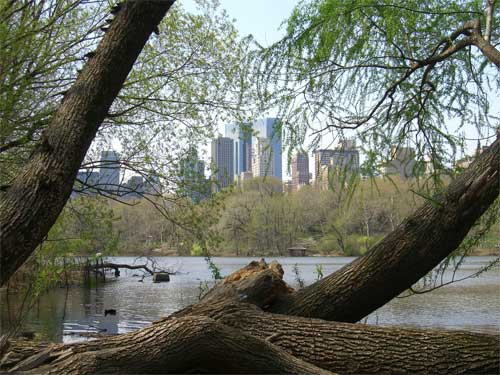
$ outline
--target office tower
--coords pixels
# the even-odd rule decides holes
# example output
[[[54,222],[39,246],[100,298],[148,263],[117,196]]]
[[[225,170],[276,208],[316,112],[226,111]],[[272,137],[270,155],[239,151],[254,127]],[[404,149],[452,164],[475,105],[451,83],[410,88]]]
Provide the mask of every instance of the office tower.
[[[252,160],[252,170],[254,177],[263,176],[273,176],[282,181],[282,159],[281,138],[281,134],[280,130],[277,126],[277,119],[273,118],[265,118],[254,122],[252,127],[253,127],[254,134],[252,137],[252,157],[259,157],[258,163]],[[267,162],[269,166],[263,166],[262,162]],[[265,143],[268,147],[263,147]],[[258,169],[259,174],[255,174]],[[267,142],[263,140],[267,138]]]
[[[254,177],[258,177],[275,176],[272,147],[269,138],[264,138],[258,137],[254,139],[253,147],[252,164],[252,173]]]
[[[83,170],[78,172],[71,196],[73,198],[80,194],[89,195],[96,195],[97,193],[96,187],[98,187],[100,176],[99,172],[95,172],[91,170]]]
[[[413,148],[407,147],[393,147],[391,151],[391,160],[387,162],[387,163],[384,169],[384,174],[389,175],[395,175],[399,174],[403,178],[407,178],[412,177],[415,175],[414,171],[416,163],[415,158],[415,152]]]
[[[101,154],[99,177],[99,188],[105,190],[109,192],[118,191],[120,183],[120,169],[119,154],[114,151],[102,151]]]
[[[355,172],[359,171],[359,151],[356,149],[354,140],[345,140],[340,142],[340,144],[333,152],[331,159],[330,165],[335,169],[346,172]]]
[[[282,186],[283,192],[288,194],[293,192],[293,181],[291,180],[287,180],[283,182],[283,188]]]
[[[126,189],[124,189],[125,193],[124,198],[141,198],[145,191],[145,185],[144,180],[142,176],[134,175],[129,178],[126,184]]]
[[[291,162],[292,182],[291,191],[295,192],[299,190],[301,186],[309,184],[309,159],[307,153],[303,152],[298,152],[294,157]]]
[[[251,157],[252,155],[252,136],[251,134],[252,130],[249,125],[225,124],[225,137],[233,139],[233,172],[236,179],[242,172],[250,171],[252,167]]]
[[[150,172],[146,177],[145,175],[144,189],[145,193],[147,193],[151,195],[157,195],[157,196],[162,194],[162,188],[161,179],[160,175],[154,172],[155,171],[150,171]]]
[[[227,137],[220,137],[213,140],[211,146],[212,150],[212,162],[215,169],[212,179],[214,183],[212,189],[214,193],[230,185],[234,179],[234,143],[232,139]]]
[[[315,176],[314,174],[315,181],[315,185],[318,187],[322,178],[322,167],[330,165],[330,161],[334,154],[334,150],[328,149],[318,149],[313,152],[315,157],[314,168]]]

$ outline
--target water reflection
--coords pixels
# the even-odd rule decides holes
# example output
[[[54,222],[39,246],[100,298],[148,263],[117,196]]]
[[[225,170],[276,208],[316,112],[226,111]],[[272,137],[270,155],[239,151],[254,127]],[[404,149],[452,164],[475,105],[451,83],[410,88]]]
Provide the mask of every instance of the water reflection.
[[[96,288],[86,288],[56,289],[42,296],[26,315],[22,330],[34,330],[41,339],[67,342],[83,340],[96,333],[113,334],[131,331],[145,326],[154,321],[198,300],[200,283],[211,278],[209,270],[203,258],[158,258],[160,265],[177,268],[181,273],[171,277],[170,283],[152,283],[151,277],[146,277],[143,282],[138,282],[140,278],[132,276],[138,271],[123,270],[120,277]],[[432,293],[394,300],[369,316],[366,321],[372,324],[448,328],[490,332],[500,330],[500,295],[499,291],[500,277],[498,270],[492,270],[480,277],[446,287]],[[306,257],[302,258],[278,258],[285,271],[285,280],[292,285],[296,283],[293,267],[297,263],[301,278],[308,284],[314,282],[316,266],[321,263],[325,276],[350,262],[352,258],[334,258]],[[23,295],[11,294],[8,299],[4,291],[0,291],[1,304],[0,319],[2,332],[6,331],[15,324],[22,303]],[[257,258],[213,258],[224,276]],[[491,258],[471,257],[456,277],[466,276],[487,263]],[[132,264],[134,258],[119,257],[113,261]],[[116,310],[116,315],[104,314],[109,309]]]

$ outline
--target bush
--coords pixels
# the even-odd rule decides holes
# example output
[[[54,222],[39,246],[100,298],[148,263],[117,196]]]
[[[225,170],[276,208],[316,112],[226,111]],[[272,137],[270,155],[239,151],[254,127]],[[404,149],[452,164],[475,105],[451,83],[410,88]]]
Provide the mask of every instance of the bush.
[[[194,243],[192,246],[192,248],[190,254],[192,256],[204,256],[203,250],[201,246],[197,243]]]
[[[316,248],[321,254],[325,254],[340,253],[342,252],[335,236],[331,234],[328,234],[319,239],[319,240],[316,246]]]

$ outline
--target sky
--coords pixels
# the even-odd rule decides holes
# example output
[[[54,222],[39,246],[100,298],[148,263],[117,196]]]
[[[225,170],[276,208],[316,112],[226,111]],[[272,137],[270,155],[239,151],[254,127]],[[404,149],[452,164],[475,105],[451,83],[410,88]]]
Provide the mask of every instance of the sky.
[[[226,10],[230,18],[233,18],[241,36],[252,34],[258,43],[266,47],[279,39],[285,34],[278,30],[282,22],[289,17],[293,9],[299,2],[298,0],[219,0],[221,8]],[[186,10],[195,10],[196,6],[194,0],[178,0]]]

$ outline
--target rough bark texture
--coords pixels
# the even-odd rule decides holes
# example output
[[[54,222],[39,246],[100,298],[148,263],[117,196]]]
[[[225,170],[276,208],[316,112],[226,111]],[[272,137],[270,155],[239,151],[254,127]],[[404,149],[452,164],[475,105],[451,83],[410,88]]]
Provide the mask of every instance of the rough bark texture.
[[[0,285],[4,284],[9,278],[23,263],[41,242],[55,221],[70,195],[77,172],[87,151],[111,105],[121,88],[136,59],[150,35],[175,0],[164,0],[148,1],[128,1],[124,4],[94,54],[87,63],[75,83],[65,95],[62,103],[56,112],[24,170],[18,175],[6,192],[0,194]]]
[[[258,310],[239,306],[225,306],[223,310],[211,315],[221,323],[238,329],[252,336],[264,339],[300,359],[325,369],[343,374],[493,374],[500,372],[500,336],[454,331],[421,330],[396,327],[377,327],[361,324],[340,323],[314,319],[266,313]]]
[[[458,247],[473,225],[499,195],[500,142],[498,138],[487,151],[483,152],[465,172],[452,182],[443,194],[434,197],[432,202],[428,202],[405,220],[364,256],[359,258],[325,278],[295,293],[281,296],[268,310],[271,312],[347,322],[356,322],[385,304],[415,283]]]
[[[162,321],[167,321],[172,318],[193,315],[207,316],[250,335],[264,339],[300,359],[325,369],[344,374],[402,374],[406,373],[433,374],[491,374],[500,372],[500,336],[456,331],[421,330],[398,327],[375,327],[367,325],[332,322],[323,320],[267,313],[263,311],[276,298],[293,293],[292,289],[282,281],[283,273],[281,266],[274,262],[268,265],[263,260],[254,262],[230,275],[210,292],[198,303],[180,311]],[[252,291],[251,298],[247,292]]]
[[[27,374],[88,374],[111,373],[125,374],[134,373],[144,374],[195,373],[261,373],[330,374],[332,373],[300,360],[264,340],[245,334],[216,322],[211,318],[196,316],[169,320],[131,333],[79,344],[53,346],[26,359],[15,367],[11,368],[12,372],[22,371]]]

